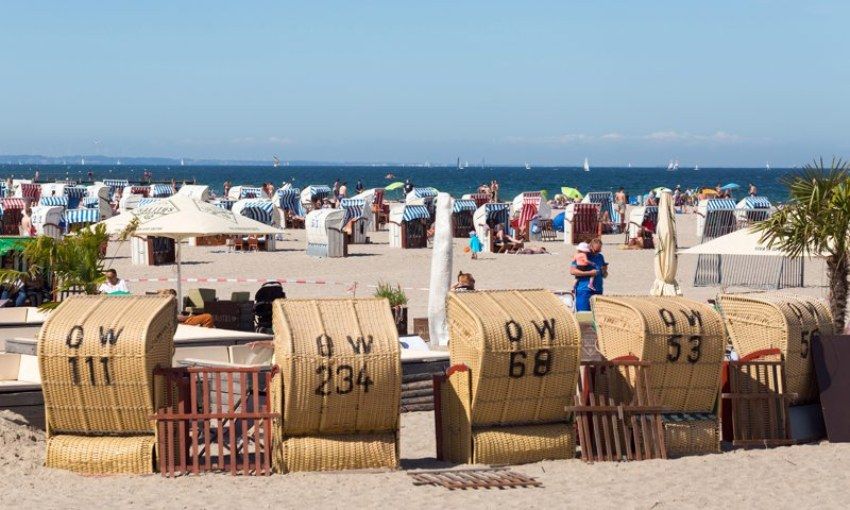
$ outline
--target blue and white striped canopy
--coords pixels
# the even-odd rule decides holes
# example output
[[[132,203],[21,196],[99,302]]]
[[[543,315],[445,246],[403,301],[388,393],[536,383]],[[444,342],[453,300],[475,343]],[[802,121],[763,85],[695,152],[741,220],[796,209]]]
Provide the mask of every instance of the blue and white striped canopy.
[[[484,204],[486,215],[486,221],[490,221],[494,220],[506,224],[509,218],[509,203],[488,203]]]
[[[64,195],[69,197],[76,198],[81,198],[87,196],[87,187],[83,186],[66,186],[64,189]]]
[[[732,210],[736,209],[736,203],[731,199],[711,199],[707,201],[707,211],[720,210]]]
[[[761,196],[756,196],[754,197],[745,197],[744,202],[746,208],[757,209],[771,209],[771,203],[767,197]]]
[[[170,196],[174,194],[174,190],[172,186],[167,184],[151,184],[150,196],[153,198],[160,197],[166,197]]]
[[[242,201],[243,206],[239,214],[243,216],[268,225],[273,225],[273,210],[274,206],[272,202],[268,200],[249,200],[251,199]]]
[[[262,188],[258,187],[253,187],[243,186],[240,191],[240,198],[244,199],[245,198],[259,198],[263,196]]]
[[[412,192],[413,192],[415,198],[423,198],[436,197],[438,193],[438,190],[432,187],[415,187]]]
[[[103,184],[110,187],[110,193],[114,193],[117,188],[123,189],[124,187],[129,186],[129,181],[125,179],[104,179]]]
[[[325,185],[312,185],[307,188],[310,190],[311,200],[323,199],[331,194],[331,188]]]
[[[64,217],[66,224],[87,223],[95,223],[100,221],[100,212],[96,209],[71,209],[65,211]]]
[[[40,198],[39,205],[46,206],[55,206],[68,207],[69,202],[68,197],[64,196],[45,196]]]
[[[141,197],[137,203],[137,207],[141,207],[154,203],[158,202],[162,200],[162,198],[150,197]]]
[[[341,207],[345,209],[345,217],[344,222],[346,223],[354,219],[361,218],[366,207],[366,201],[363,199],[347,198],[343,198],[340,202]]]
[[[300,196],[301,190],[298,188],[288,188],[284,189],[282,188],[277,190],[277,194],[280,208],[286,211],[291,211],[298,216],[303,216],[306,215],[300,202]]]
[[[83,197],[81,201],[83,206],[86,208],[99,208],[99,204],[100,200],[99,197]]]
[[[454,200],[453,207],[453,212],[456,213],[468,211],[474,211],[478,208],[475,200],[467,199],[458,199]]]
[[[407,205],[404,209],[403,217],[403,221],[409,221],[417,219],[430,219],[430,213],[427,207],[420,205]]]

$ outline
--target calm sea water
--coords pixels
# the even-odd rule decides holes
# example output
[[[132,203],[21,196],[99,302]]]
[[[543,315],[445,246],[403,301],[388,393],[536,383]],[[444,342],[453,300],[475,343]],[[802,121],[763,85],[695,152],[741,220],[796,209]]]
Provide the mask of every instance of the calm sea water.
[[[255,166],[162,166],[0,165],[0,173],[4,178],[12,174],[17,178],[32,178],[38,168],[41,182],[69,178],[84,182],[91,171],[94,179],[119,178],[139,181],[145,170],[152,172],[154,180],[163,181],[174,179],[180,181],[195,179],[199,183],[208,184],[220,194],[224,181],[228,180],[234,185],[258,185],[264,182],[273,182],[278,188],[283,181],[293,181],[295,186],[302,188],[313,183],[330,185],[337,179],[346,182],[352,193],[358,179],[367,188],[386,186],[389,182],[410,179],[416,186],[431,186],[457,197],[475,191],[479,185],[495,179],[500,183],[502,200],[509,200],[522,191],[547,190],[551,198],[563,186],[575,187],[582,191],[614,191],[622,185],[630,195],[644,194],[658,186],[673,187],[680,184],[683,188],[711,187],[735,182],[742,187],[734,195],[738,197],[746,196],[748,184],[755,183],[760,193],[775,202],[787,200],[787,191],[780,181],[783,177],[798,170],[786,169],[721,168],[681,169],[673,173],[663,168],[592,168],[589,173],[575,167],[542,167],[529,169],[513,167],[467,168],[462,170],[452,167],[446,167],[298,166],[265,167]],[[395,174],[393,179],[385,179],[388,173]]]

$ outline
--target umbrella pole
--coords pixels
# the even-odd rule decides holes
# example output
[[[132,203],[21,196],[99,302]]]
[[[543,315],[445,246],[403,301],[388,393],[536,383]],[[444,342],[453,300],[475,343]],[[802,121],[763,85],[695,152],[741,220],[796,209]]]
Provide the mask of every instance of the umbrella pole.
[[[178,311],[182,310],[183,304],[182,281],[181,268],[182,264],[181,247],[181,243],[179,240],[175,240],[176,245],[175,250],[175,255],[177,267],[177,284],[176,286],[178,302],[177,300]]]

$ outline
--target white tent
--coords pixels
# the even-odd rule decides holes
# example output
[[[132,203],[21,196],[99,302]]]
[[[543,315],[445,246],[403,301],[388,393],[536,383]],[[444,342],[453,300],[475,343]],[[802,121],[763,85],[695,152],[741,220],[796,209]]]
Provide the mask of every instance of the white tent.
[[[308,213],[305,220],[307,247],[306,251],[308,256],[333,258],[346,256],[346,247],[343,229],[345,218],[345,211],[341,209],[317,209]]]
[[[751,229],[742,229],[678,252],[681,254],[690,255],[737,255],[783,257],[787,256],[785,253],[760,241],[761,234]]]
[[[55,239],[60,239],[63,233],[60,224],[62,221],[64,208],[60,206],[52,206],[40,205],[31,208],[31,219],[37,235],[42,235],[51,237]]]
[[[107,233],[111,235],[121,234],[133,221],[137,223],[133,233],[138,236],[168,237],[177,241],[176,258],[178,277],[178,304],[182,298],[181,265],[180,242],[191,237],[218,235],[274,235],[282,232],[281,230],[235,214],[227,210],[205,202],[200,202],[186,197],[172,196],[109,219],[100,223],[106,226]]]

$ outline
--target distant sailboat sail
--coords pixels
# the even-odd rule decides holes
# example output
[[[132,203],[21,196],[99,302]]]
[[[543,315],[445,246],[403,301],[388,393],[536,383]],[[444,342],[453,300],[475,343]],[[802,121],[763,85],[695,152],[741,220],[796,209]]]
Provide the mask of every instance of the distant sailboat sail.
[[[674,171],[678,170],[679,166],[679,162],[677,159],[674,163],[673,168]]]
[[[280,160],[278,156],[274,154],[273,159],[273,166],[276,168],[280,166]]]
[[[589,162],[588,158],[585,158],[584,161],[583,165],[583,169],[585,172],[589,172],[590,170]]]
[[[525,164],[525,169],[527,170],[531,170],[531,166],[527,161]]]
[[[673,161],[669,159],[667,169],[668,171],[672,171],[674,169],[673,166]]]
[[[183,158],[181,158],[180,165],[181,166],[185,166],[185,163]]]
[[[767,163],[766,164],[766,170],[770,170],[770,166],[769,162]]]
[[[694,170],[697,171],[699,170],[699,165],[697,165],[699,164],[695,165]]]

